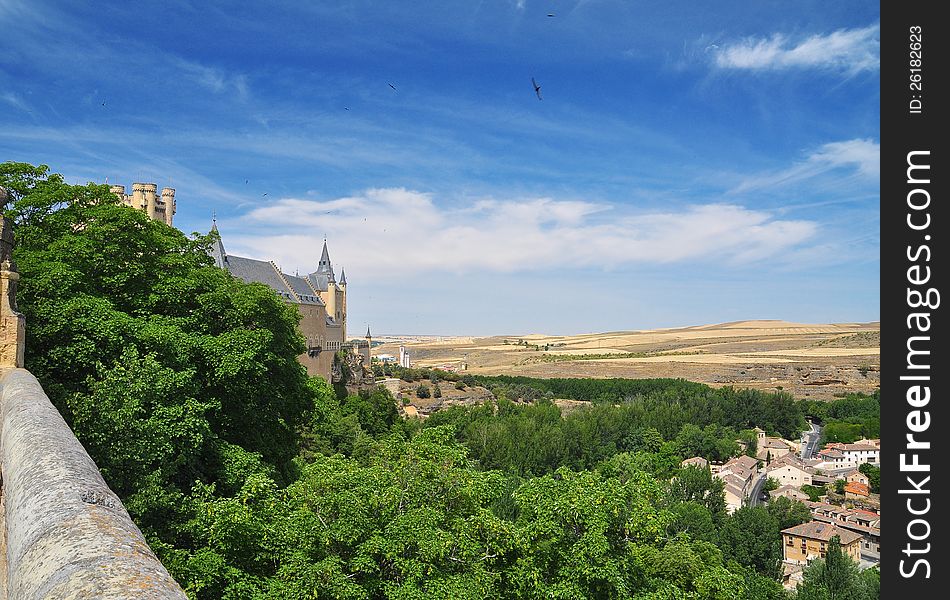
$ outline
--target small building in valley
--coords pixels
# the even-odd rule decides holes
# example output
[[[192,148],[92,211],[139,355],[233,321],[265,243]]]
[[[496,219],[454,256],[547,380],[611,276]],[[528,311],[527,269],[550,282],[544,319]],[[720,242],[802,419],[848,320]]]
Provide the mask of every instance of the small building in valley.
[[[842,552],[856,562],[860,562],[861,550],[861,535],[833,524],[813,520],[787,529],[782,531],[784,560],[791,563],[806,564],[815,558],[825,558],[830,540],[837,535],[839,539]]]

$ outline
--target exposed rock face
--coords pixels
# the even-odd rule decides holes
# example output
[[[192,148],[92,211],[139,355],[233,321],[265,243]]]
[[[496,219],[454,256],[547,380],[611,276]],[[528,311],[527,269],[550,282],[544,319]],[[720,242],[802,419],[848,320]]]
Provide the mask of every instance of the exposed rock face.
[[[371,372],[363,365],[365,358],[363,354],[356,352],[345,351],[339,356],[343,356],[334,360],[331,375],[332,383],[338,383],[343,382],[348,385],[360,386],[368,382],[372,383],[374,379]]]

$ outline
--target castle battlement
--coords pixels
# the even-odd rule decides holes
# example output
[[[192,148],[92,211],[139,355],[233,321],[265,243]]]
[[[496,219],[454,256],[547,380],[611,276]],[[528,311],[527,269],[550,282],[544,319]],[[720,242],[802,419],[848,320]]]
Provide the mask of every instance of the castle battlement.
[[[127,195],[125,185],[112,185],[109,190],[117,196],[123,204],[146,212],[150,218],[163,222],[173,227],[173,217],[176,211],[175,188],[163,187],[159,196],[157,184],[138,182],[132,184],[132,195]]]

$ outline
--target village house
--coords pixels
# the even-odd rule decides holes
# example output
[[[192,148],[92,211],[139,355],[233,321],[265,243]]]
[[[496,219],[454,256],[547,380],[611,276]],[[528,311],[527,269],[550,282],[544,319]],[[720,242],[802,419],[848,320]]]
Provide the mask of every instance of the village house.
[[[810,499],[809,495],[801,491],[797,487],[790,485],[784,485],[769,492],[771,498],[774,499],[780,497],[786,497],[794,500],[805,501]]]
[[[776,480],[780,486],[785,485],[789,485],[799,488],[803,485],[813,485],[813,479],[814,469],[805,465],[795,454],[786,454],[777,460],[773,460],[765,469],[767,476]]]
[[[844,487],[845,499],[864,499],[870,497],[870,489],[868,485],[857,482],[848,482]]]
[[[701,457],[693,457],[683,460],[681,463],[681,467],[686,467],[691,466],[699,468],[709,468],[709,462],[705,459]]]
[[[878,466],[880,462],[880,448],[865,444],[855,443],[853,444],[845,444],[838,449],[845,455],[846,462],[857,466],[864,463],[870,463]]]
[[[855,464],[849,463],[846,456],[842,451],[837,448],[825,448],[818,453],[819,463],[815,466],[819,470],[830,473],[836,473],[846,471],[854,468]]]
[[[868,476],[861,472],[857,469],[856,469],[845,474],[844,473],[846,482],[851,483],[860,483],[869,487],[870,483]]]
[[[839,539],[842,552],[856,562],[860,562],[861,552],[861,535],[833,524],[813,520],[809,522],[786,529],[782,531],[784,560],[791,563],[806,564],[815,558],[825,558],[829,542],[836,535]]]
[[[809,507],[815,520],[831,523],[859,534],[862,536],[861,551],[870,556],[877,556],[880,552],[880,515],[869,511],[857,509],[850,509],[828,503],[803,501],[805,505]]]
[[[725,463],[714,476],[723,480],[727,509],[730,513],[744,506],[755,485],[758,474],[758,460],[748,456],[740,456]]]

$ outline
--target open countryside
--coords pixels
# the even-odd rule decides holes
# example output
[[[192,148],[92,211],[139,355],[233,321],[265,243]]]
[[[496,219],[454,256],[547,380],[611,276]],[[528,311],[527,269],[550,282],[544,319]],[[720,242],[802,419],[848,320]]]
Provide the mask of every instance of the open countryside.
[[[729,385],[766,390],[786,390],[797,397],[827,399],[849,392],[872,392],[880,383],[880,323],[802,324],[781,321],[755,320],[720,324],[655,330],[560,336],[533,334],[497,336],[483,338],[439,336],[380,336],[374,339],[383,344],[374,348],[374,355],[397,356],[400,344],[410,351],[413,365],[423,367],[465,368],[472,374],[501,374],[546,377],[681,378],[716,386]]]

